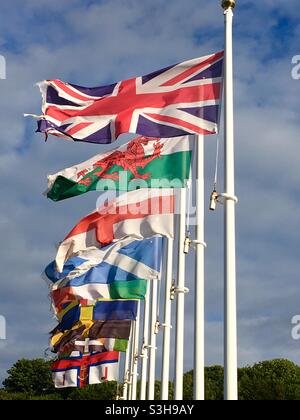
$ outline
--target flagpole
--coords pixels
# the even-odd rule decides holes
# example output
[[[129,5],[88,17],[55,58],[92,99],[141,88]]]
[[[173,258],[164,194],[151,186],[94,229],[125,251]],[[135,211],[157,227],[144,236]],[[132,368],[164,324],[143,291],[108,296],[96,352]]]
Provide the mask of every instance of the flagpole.
[[[128,386],[128,400],[131,400],[132,398],[132,379],[133,361],[134,348],[133,344],[135,324],[135,321],[132,321],[131,332],[130,349],[129,364],[129,368],[128,373],[129,371],[128,378],[129,378],[128,381],[129,381]]]
[[[227,400],[238,400],[237,371],[237,331],[236,308],[236,267],[235,244],[235,205],[237,201],[235,196],[234,181],[234,133],[233,110],[233,62],[232,39],[233,9],[235,6],[235,0],[222,0],[222,6],[224,10],[225,22],[225,103],[224,140],[224,147],[225,159],[224,163],[225,179],[225,192],[223,196],[225,199],[224,207],[225,211],[225,236],[224,275],[224,398]]]
[[[169,400],[169,377],[170,355],[170,351],[171,323],[171,292],[173,277],[172,279],[173,267],[173,248],[174,240],[168,237],[167,242],[166,259],[167,257],[166,266],[165,289],[164,319],[162,326],[164,327],[163,334],[163,341],[162,364],[161,389],[161,400]]]
[[[180,211],[179,215],[178,250],[178,259],[177,282],[176,290],[177,296],[176,319],[175,357],[175,379],[174,396],[175,400],[183,400],[183,375],[184,353],[184,302],[186,289],[185,288],[185,259],[184,246],[186,230],[185,220],[186,222],[186,189],[182,188],[180,191]]]
[[[194,400],[204,400],[205,396],[205,388],[204,371],[205,367],[204,352],[204,334],[205,328],[204,299],[204,252],[206,245],[204,241],[204,140],[203,136],[197,135],[199,136],[195,136],[197,153],[196,166],[196,240],[194,241],[196,248],[195,286],[195,298],[194,302],[195,310],[195,319],[194,360]]]
[[[148,355],[149,333],[149,313],[150,305],[149,307],[150,289],[149,283],[148,281],[146,296],[145,295],[144,308],[143,333],[143,340],[141,356],[142,361],[141,372],[140,395],[140,400],[146,400],[147,373],[148,359]]]
[[[137,388],[138,365],[139,355],[139,342],[140,310],[140,300],[138,300],[137,305],[137,314],[136,318],[134,331],[133,348],[133,356],[132,377],[132,381],[131,400],[136,400]]]
[[[154,400],[155,394],[155,379],[156,357],[156,339],[157,317],[157,306],[158,284],[158,280],[152,280],[152,285],[151,308],[151,312],[150,335],[150,347],[149,345],[150,351],[149,363],[148,382],[148,400]]]
[[[125,355],[124,375],[123,395],[121,399],[126,400],[130,398],[128,398],[129,392],[130,372],[130,365],[131,345],[131,334],[130,332],[127,349]]]

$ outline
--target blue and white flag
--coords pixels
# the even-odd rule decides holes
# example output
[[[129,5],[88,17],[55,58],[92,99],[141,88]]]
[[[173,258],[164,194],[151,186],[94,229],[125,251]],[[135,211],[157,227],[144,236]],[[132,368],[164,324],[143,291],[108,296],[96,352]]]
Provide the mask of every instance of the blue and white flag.
[[[45,273],[50,282],[50,289],[55,309],[59,311],[63,304],[74,300],[79,301],[85,300],[94,301],[100,298],[113,299],[140,299],[144,297],[146,290],[146,282],[149,280],[160,279],[160,274],[163,238],[158,236],[142,240],[133,240],[129,238],[100,249],[95,248],[85,252],[80,253],[78,257],[75,257],[67,261],[61,274],[57,272],[54,261],[46,267]]]

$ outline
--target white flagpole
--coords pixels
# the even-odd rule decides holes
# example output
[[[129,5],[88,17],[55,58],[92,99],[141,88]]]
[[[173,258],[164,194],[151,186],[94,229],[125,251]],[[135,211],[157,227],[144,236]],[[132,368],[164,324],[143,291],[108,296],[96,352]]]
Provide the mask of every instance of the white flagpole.
[[[132,398],[132,381],[133,377],[132,372],[133,374],[134,355],[134,339],[135,325],[135,321],[132,321],[131,332],[131,343],[130,347],[129,366],[129,372],[128,395],[128,400],[131,400]]]
[[[124,377],[123,394],[122,398],[123,400],[127,400],[128,398],[128,394],[130,378],[130,365],[131,345],[131,333],[129,337],[127,349],[125,355]]]
[[[177,296],[176,319],[175,357],[175,381],[174,396],[175,400],[183,400],[183,375],[184,353],[184,318],[185,282],[185,257],[184,248],[186,223],[186,189],[182,188],[180,191],[180,202],[179,225],[178,240],[179,238],[178,249],[178,259],[177,282],[176,290]]]
[[[206,246],[204,239],[204,137],[199,135],[195,136],[197,153],[196,166],[196,238],[194,242],[196,247],[195,287],[195,318],[194,361],[194,400],[204,400],[205,396],[205,390],[204,369],[205,365],[204,352],[204,330],[205,326],[204,309],[204,250]]]
[[[166,266],[165,289],[164,319],[162,326],[164,327],[163,334],[163,342],[162,365],[161,388],[161,400],[169,400],[169,377],[170,355],[170,348],[171,326],[171,292],[173,277],[172,279],[173,265],[173,248],[174,240],[168,237],[167,242],[166,259],[167,257]]]
[[[225,17],[225,110],[224,133],[224,140],[225,160],[224,164],[225,174],[225,192],[223,196],[225,199],[225,241],[224,270],[225,274],[224,281],[224,383],[224,396],[226,400],[238,400],[237,373],[237,331],[236,308],[236,267],[235,244],[235,205],[237,200],[235,196],[234,181],[234,133],[233,110],[233,63],[232,40],[233,9],[235,6],[235,0],[223,0],[222,5]]]
[[[148,281],[147,292],[145,297],[144,306],[144,310],[143,333],[143,339],[141,359],[142,359],[141,375],[140,394],[140,400],[146,400],[147,375],[148,357],[149,334],[149,313],[150,305],[149,307],[150,301],[150,286]]]
[[[149,363],[148,384],[148,400],[154,400],[155,394],[155,379],[156,357],[156,338],[157,316],[157,306],[158,284],[158,280],[152,280],[151,312],[150,335],[150,347],[149,345],[150,351]]]
[[[140,314],[140,300],[138,300],[137,305],[138,305],[134,331],[133,346],[133,365],[131,371],[132,369],[132,383],[131,396],[131,400],[136,400],[137,388],[138,365],[139,357],[139,336]]]

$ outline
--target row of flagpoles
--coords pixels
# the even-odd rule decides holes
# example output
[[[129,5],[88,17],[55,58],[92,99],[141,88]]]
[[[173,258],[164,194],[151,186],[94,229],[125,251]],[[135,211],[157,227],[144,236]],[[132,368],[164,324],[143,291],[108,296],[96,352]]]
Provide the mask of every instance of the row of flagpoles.
[[[225,369],[224,386],[224,398],[228,400],[234,400],[238,399],[237,388],[237,351],[236,320],[236,286],[235,239],[235,205],[237,201],[234,190],[234,138],[233,115],[232,19],[235,1],[221,1],[224,9],[225,26],[225,96],[224,140],[225,156],[225,193],[221,195],[224,197],[225,222],[224,265],[225,270],[224,285],[224,365]],[[196,195],[197,199],[196,216],[196,237],[194,242],[196,247],[195,290],[194,309],[195,313],[194,338],[194,400],[204,400],[205,380],[204,375],[205,357],[204,342],[205,321],[204,310],[204,251],[206,247],[204,236],[204,145],[202,136],[198,136],[197,142],[196,173]],[[163,350],[161,385],[161,400],[168,399],[171,314],[171,301],[168,297],[171,289],[173,256],[172,249],[172,242],[169,238],[167,250],[167,267],[165,283],[165,302]],[[176,358],[175,369],[175,399],[182,399],[183,352],[184,289],[184,253],[179,248],[178,264],[177,291],[182,292],[178,297],[177,310]],[[183,246],[184,223],[183,221],[179,230],[179,243]],[[145,368],[141,383],[141,390],[145,389],[146,385]],[[183,196],[181,194],[181,215],[185,214],[185,206]],[[146,396],[142,390],[141,400]],[[143,330],[148,332],[148,326]],[[145,317],[145,324],[149,319]]]
[[[121,172],[113,172],[117,164],[132,172],[132,177],[148,183],[149,171],[160,171],[166,167],[171,180],[176,175],[185,180],[190,177],[189,171],[191,154],[196,152],[196,226],[195,239],[190,239],[186,221],[187,209],[186,188],[182,186],[177,197],[179,211],[177,235],[174,239],[174,210],[147,214],[142,221],[132,216],[126,206],[125,216],[109,219],[102,208],[82,219],[60,244],[55,262],[48,266],[45,273],[49,280],[53,307],[60,324],[51,332],[51,348],[59,356],[53,367],[53,376],[56,387],[81,386],[117,379],[116,368],[123,352],[124,370],[121,380],[123,387],[119,398],[129,400],[138,399],[138,378],[140,382],[139,399],[153,400],[155,396],[157,337],[158,331],[163,331],[161,366],[161,400],[169,399],[171,330],[175,332],[174,400],[183,400],[185,300],[187,290],[185,282],[186,273],[185,260],[190,247],[195,248],[196,256],[194,298],[194,400],[204,400],[204,253],[206,245],[204,238],[204,134],[214,134],[219,124],[204,119],[205,105],[201,119],[191,113],[188,121],[182,120],[183,127],[204,124],[204,128],[188,131],[189,137],[174,133],[172,124],[167,127],[173,138],[138,137],[124,146],[62,171],[49,177],[48,197],[55,201],[66,199],[99,188],[98,181],[108,180],[121,183]],[[189,88],[198,86],[210,107],[216,107],[215,116],[218,120],[221,91],[220,63],[223,56],[222,52],[214,55],[192,60],[142,78],[133,83],[133,79],[105,87],[90,89],[55,81],[45,81],[41,86],[43,97],[43,115],[39,119],[39,131],[74,140],[102,143],[114,141],[118,134],[129,131],[136,122],[136,133],[141,133],[134,117],[129,125],[125,119],[123,107],[132,89],[140,89],[144,99],[154,89],[155,81],[161,78],[159,85],[173,105],[172,89],[177,89],[182,96],[187,86],[180,84],[190,82]],[[225,193],[218,195],[224,198],[225,220],[224,267],[224,343],[225,399],[237,399],[236,277],[235,266],[235,205],[237,201],[234,190],[233,80],[232,59],[232,21],[235,0],[222,0],[225,18],[225,116],[224,120],[225,180]],[[89,111],[101,116],[103,106],[120,108],[120,114],[115,118],[116,126],[109,134],[101,118],[89,115]],[[129,192],[112,201],[109,205],[124,208],[123,198],[130,198],[135,204],[144,202],[135,192]],[[157,235],[165,238],[164,273],[161,273],[162,251]],[[147,223],[148,234],[136,236],[142,223]],[[172,330],[172,301],[176,297],[175,326]],[[149,119],[140,126],[148,128],[147,123],[156,124],[153,108]],[[124,298],[124,289],[118,276],[125,276],[127,290]],[[162,113],[160,117],[167,125],[173,117]],[[164,300],[161,311],[160,292],[164,285]],[[151,263],[145,259],[149,251],[154,253]],[[181,161],[174,164],[175,155],[181,155]],[[211,66],[209,76],[200,74]],[[177,118],[186,118],[187,113],[177,114]],[[212,86],[204,84],[207,76]],[[176,242],[178,255],[173,256]],[[113,267],[112,271],[106,271],[106,265]],[[145,172],[137,172],[137,165]],[[175,260],[178,267],[174,271]],[[147,280],[145,290],[143,280]],[[138,276],[143,271],[144,277]],[[136,282],[133,288],[133,277]]]

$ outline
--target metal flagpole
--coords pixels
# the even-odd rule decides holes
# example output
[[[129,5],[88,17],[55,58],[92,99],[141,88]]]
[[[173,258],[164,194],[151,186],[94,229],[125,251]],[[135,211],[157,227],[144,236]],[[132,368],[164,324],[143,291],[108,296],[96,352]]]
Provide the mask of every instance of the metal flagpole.
[[[137,305],[138,305],[137,310],[137,314],[135,324],[134,334],[133,345],[133,358],[132,377],[132,395],[131,400],[136,400],[137,388],[138,365],[139,355],[139,336],[140,314],[140,300],[138,300]]]
[[[129,365],[129,374],[128,393],[128,400],[131,400],[132,398],[132,381],[133,377],[132,372],[133,374],[134,355],[134,340],[135,326],[135,322],[137,321],[132,321],[131,334],[131,344],[130,348]]]
[[[233,111],[233,68],[232,35],[233,9],[235,6],[235,0],[223,0],[222,5],[225,17],[225,110],[224,133],[224,141],[225,159],[224,163],[225,177],[225,193],[221,195],[225,198],[225,241],[224,270],[225,274],[224,279],[224,396],[226,400],[238,400],[237,373],[237,331],[236,308],[236,267],[235,244],[235,205],[237,201],[234,188],[234,134]]]
[[[205,363],[204,356],[204,330],[205,326],[204,311],[204,250],[206,246],[204,239],[204,141],[204,137],[199,135],[195,136],[197,153],[196,166],[196,238],[194,242],[196,249],[195,285],[195,322],[194,357],[194,400],[204,400],[205,389],[204,372],[204,367]]]
[[[133,376],[134,363],[135,355],[134,350],[135,332],[136,320],[132,322],[132,327],[131,346],[130,357],[130,361],[129,378],[130,376],[129,385],[129,391],[128,389],[129,400],[132,400],[133,380],[134,374]]]
[[[140,400],[145,400],[146,398],[147,375],[148,357],[149,334],[149,313],[150,305],[149,307],[150,293],[149,281],[147,287],[147,292],[145,298],[144,305],[144,309],[143,332],[143,340],[141,356],[142,362],[141,373],[140,396]]]
[[[173,248],[174,240],[168,237],[167,242],[166,258],[167,258],[166,266],[165,289],[164,319],[162,326],[164,328],[163,333],[163,341],[162,364],[161,389],[161,400],[169,400],[169,377],[170,355],[170,351],[171,323],[171,291],[173,279],[172,277],[173,267]]]
[[[175,353],[175,383],[174,394],[175,400],[183,400],[183,375],[184,353],[184,304],[185,294],[187,290],[185,287],[185,257],[184,248],[185,242],[186,200],[186,189],[182,188],[180,191],[180,202],[179,225],[179,229],[178,236],[179,240],[178,247],[178,260],[177,281],[177,285],[175,291],[177,294],[176,323]]]
[[[152,280],[152,285],[151,308],[151,312],[150,335],[150,346],[149,344],[150,352],[149,362],[148,385],[148,400],[154,400],[155,392],[155,378],[156,356],[156,350],[157,316],[157,306],[158,284],[158,280]]]
[[[129,387],[128,387],[130,380],[130,365],[131,345],[131,334],[130,334],[128,342],[128,344],[125,356],[124,376],[123,394],[122,398],[123,400],[127,400],[128,398],[128,391]]]

